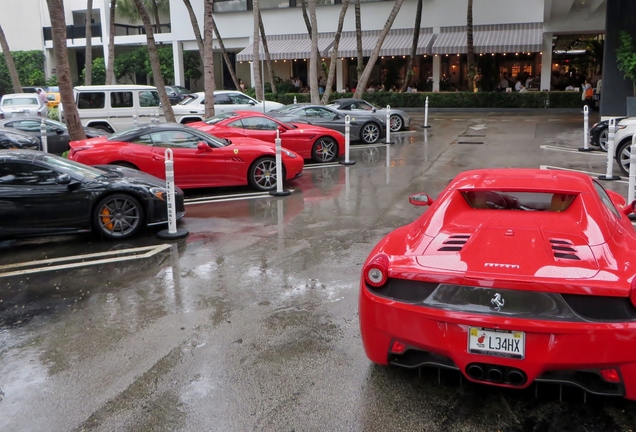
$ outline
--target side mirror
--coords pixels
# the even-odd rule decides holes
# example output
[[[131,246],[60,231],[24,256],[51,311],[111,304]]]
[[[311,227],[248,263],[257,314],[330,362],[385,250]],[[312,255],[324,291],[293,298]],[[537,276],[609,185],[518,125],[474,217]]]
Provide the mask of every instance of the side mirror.
[[[342,118],[341,115],[337,114],[335,114],[333,118],[333,120],[338,120]]]
[[[250,100],[249,105],[255,106],[257,104],[253,101],[251,101]]]
[[[70,185],[72,181],[72,177],[68,174],[60,174],[56,179],[56,183],[62,185]]]
[[[425,193],[417,193],[419,194],[414,194],[409,196],[409,203],[416,206],[428,206],[432,204],[433,203],[433,199],[431,199],[429,195]]]
[[[64,131],[63,129],[55,129],[56,134],[61,135],[65,132]]]
[[[288,130],[286,128],[281,125],[279,125],[277,129],[280,133],[284,133]]]
[[[607,193],[609,197],[612,202],[617,208],[621,208],[625,206],[626,205],[626,201],[624,197],[616,192],[610,190],[606,190]]]
[[[197,148],[199,151],[203,151],[208,152],[212,150],[211,147],[205,142],[201,141],[197,143]]]
[[[372,108],[372,112],[374,113],[378,110],[376,108]]]
[[[636,200],[634,200],[628,205],[627,205],[623,208],[623,212],[625,215],[629,215],[633,213],[636,213]]]

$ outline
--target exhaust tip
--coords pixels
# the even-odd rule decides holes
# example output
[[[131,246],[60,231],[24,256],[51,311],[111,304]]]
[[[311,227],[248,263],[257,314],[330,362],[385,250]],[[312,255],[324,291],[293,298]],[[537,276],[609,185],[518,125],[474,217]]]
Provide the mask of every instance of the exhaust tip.
[[[487,375],[488,380],[495,382],[499,382],[502,381],[503,377],[503,371],[499,368],[497,368],[493,367],[488,370]]]
[[[526,380],[526,376],[525,375],[522,371],[517,370],[513,370],[508,373],[508,382],[512,385],[519,386],[525,384]]]
[[[468,366],[467,371],[468,376],[473,379],[478,380],[480,380],[484,378],[484,371],[481,366],[473,364],[473,365]]]

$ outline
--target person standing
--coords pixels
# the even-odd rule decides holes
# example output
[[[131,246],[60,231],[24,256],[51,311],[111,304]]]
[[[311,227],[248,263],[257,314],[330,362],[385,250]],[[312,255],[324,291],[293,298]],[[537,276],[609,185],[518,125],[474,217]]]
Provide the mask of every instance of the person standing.
[[[48,104],[48,97],[46,93],[41,89],[39,88],[36,90],[40,98],[40,99],[45,106]]]
[[[587,105],[589,110],[591,111],[593,107],[593,101],[594,91],[591,84],[586,79],[582,87],[583,93],[582,98],[584,102],[584,105]]]

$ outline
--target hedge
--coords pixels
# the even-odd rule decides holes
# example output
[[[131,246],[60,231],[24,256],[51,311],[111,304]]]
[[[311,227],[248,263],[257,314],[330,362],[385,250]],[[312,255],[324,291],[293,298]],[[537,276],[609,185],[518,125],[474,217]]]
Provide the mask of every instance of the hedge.
[[[434,92],[411,93],[374,92],[364,94],[363,98],[374,105],[383,107],[387,105],[397,108],[424,108],[426,97],[429,97],[429,108],[546,108],[546,99],[549,103],[548,108],[582,108],[581,94],[576,92],[533,92],[519,93],[491,92]],[[306,93],[296,94],[292,93],[278,94],[266,93],[266,99],[280,102],[284,104],[292,104],[295,96],[298,102],[310,102],[310,95]],[[329,100],[352,97],[353,93],[334,93]]]

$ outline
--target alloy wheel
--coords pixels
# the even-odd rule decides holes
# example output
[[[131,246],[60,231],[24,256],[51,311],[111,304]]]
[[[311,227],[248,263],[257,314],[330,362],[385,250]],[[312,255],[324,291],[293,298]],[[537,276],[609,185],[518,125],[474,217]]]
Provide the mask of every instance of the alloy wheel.
[[[599,146],[603,151],[607,152],[608,150],[608,135],[609,133],[607,128],[603,130],[602,130],[599,135]]]
[[[401,130],[403,126],[403,121],[402,119],[399,115],[395,114],[390,116],[390,128],[391,132],[396,132]]]
[[[127,195],[114,195],[105,198],[98,204],[96,212],[96,223],[100,233],[110,238],[125,238],[131,236],[139,229],[143,215],[141,207],[137,200]]]
[[[369,123],[364,125],[362,131],[361,136],[362,134],[362,139],[365,143],[370,144],[375,143],[379,139],[380,133],[379,127],[373,123]]]
[[[337,158],[337,143],[333,139],[326,137],[318,139],[314,145],[312,152],[312,157],[315,161],[324,163],[331,162]]]
[[[275,160],[267,158],[258,161],[252,168],[251,181],[255,187],[261,190],[271,190],[276,187],[277,177],[276,165]]]

